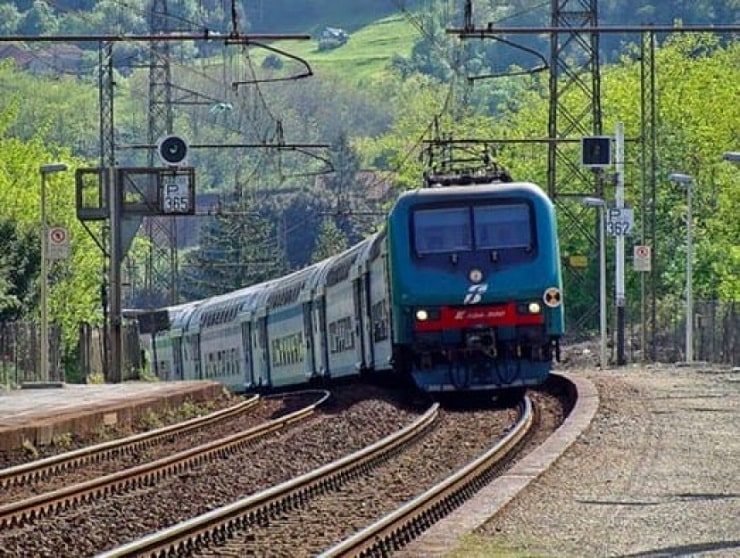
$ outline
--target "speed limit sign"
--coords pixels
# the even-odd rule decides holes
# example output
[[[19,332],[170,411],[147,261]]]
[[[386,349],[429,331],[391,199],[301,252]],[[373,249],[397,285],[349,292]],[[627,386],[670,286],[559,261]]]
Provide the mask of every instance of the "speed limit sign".
[[[67,229],[63,227],[50,227],[48,231],[48,259],[53,260],[60,260],[69,258],[70,254],[70,250],[69,233]]]

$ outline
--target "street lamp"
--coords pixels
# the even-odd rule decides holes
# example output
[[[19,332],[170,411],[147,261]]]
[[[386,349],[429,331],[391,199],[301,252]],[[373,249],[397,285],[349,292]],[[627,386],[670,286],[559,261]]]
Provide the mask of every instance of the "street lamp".
[[[686,355],[686,362],[689,363],[693,362],[693,303],[692,280],[692,261],[693,257],[692,238],[692,189],[693,179],[690,175],[678,173],[673,173],[668,176],[669,180],[676,183],[686,185],[687,193],[687,214],[686,267]]]
[[[606,255],[605,232],[605,211],[606,203],[604,199],[593,197],[586,197],[582,199],[583,206],[599,208],[599,252],[600,310],[600,365],[602,370],[605,370],[607,365],[607,330],[606,291]]]
[[[41,344],[40,378],[41,382],[49,382],[49,347],[48,324],[48,248],[48,233],[46,203],[46,175],[53,173],[66,171],[68,167],[65,163],[51,163],[40,166],[41,182],[41,295],[40,299],[41,309],[41,325],[40,346]]]
[[[723,160],[733,162],[740,162],[740,152],[727,152],[723,153]]]

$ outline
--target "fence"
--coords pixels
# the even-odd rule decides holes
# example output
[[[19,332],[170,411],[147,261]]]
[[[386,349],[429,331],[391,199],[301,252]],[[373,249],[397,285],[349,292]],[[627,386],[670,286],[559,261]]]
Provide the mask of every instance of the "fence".
[[[693,346],[694,360],[736,366],[740,365],[740,302],[708,301],[700,301],[695,304],[693,310],[694,317]],[[665,362],[686,360],[686,335],[685,306],[678,303],[667,307],[661,307],[656,314],[656,329],[655,340],[652,344],[649,359]]]
[[[42,380],[40,376],[40,349],[39,328],[37,324],[26,322],[0,322],[0,385],[9,388],[19,386],[25,382],[38,382]],[[49,330],[49,381],[57,382],[64,381],[64,372],[61,366],[60,336],[58,328],[52,326]]]
[[[640,309],[635,307],[628,307],[625,326],[625,357],[630,362],[677,362],[685,360],[685,306],[678,303],[660,305],[656,314],[655,327],[650,323],[643,324],[640,320]],[[694,306],[694,360],[740,367],[740,302],[700,301]],[[42,380],[39,373],[39,327],[31,322],[0,322],[0,386],[10,388],[19,386],[25,382],[37,382]],[[102,327],[81,324],[79,330],[77,374],[84,382],[95,376],[105,377],[104,357],[107,351]],[[123,330],[122,381],[138,379],[142,364],[141,348],[136,324],[125,324]],[[49,334],[49,381],[66,381],[61,361],[61,337],[58,328],[52,325]],[[610,360],[615,363],[615,327],[609,331],[612,352]],[[642,347],[643,338],[647,346]]]
[[[52,325],[49,330],[49,379],[42,379],[40,373],[40,330],[37,323],[22,321],[0,322],[0,386],[10,390],[23,384],[43,381],[60,382],[68,381],[62,362],[61,337],[58,327]],[[86,382],[96,376],[104,378],[105,369],[103,356],[106,352],[102,327],[80,324],[79,332],[78,359],[74,376]],[[126,325],[123,329],[123,358],[122,381],[137,379],[141,365],[141,356],[136,326]]]
[[[670,303],[662,302],[657,305],[654,325],[648,308],[643,324],[641,310],[637,304],[627,306],[625,321],[625,357],[628,362],[681,362],[686,360],[686,340],[685,305],[679,301]],[[699,301],[694,304],[693,361],[704,361],[709,363],[736,366],[740,365],[740,302],[714,301]],[[598,343],[599,332],[592,327],[590,331],[569,332],[566,338],[565,345],[587,341]],[[616,317],[610,312],[608,323],[609,360],[613,363],[617,361],[616,348]]]

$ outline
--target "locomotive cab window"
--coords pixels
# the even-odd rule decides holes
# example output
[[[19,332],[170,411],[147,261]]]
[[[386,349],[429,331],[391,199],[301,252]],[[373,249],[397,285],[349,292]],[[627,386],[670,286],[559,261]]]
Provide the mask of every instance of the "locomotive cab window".
[[[530,205],[526,202],[517,202],[509,201],[508,203],[469,205],[463,207],[421,208],[414,211],[412,223],[413,246],[418,257],[437,254],[448,254],[476,250],[487,251],[493,254],[518,253],[525,256],[533,253],[535,246],[535,237]]]
[[[506,205],[499,205],[477,206],[473,208],[474,214],[476,249],[482,249],[499,250],[503,249],[522,248],[526,249],[532,247],[532,237],[528,206],[524,204],[508,204]]]
[[[417,254],[421,256],[426,254],[445,253],[460,251],[467,251],[472,248],[471,239],[470,213],[467,207],[452,207],[448,208],[417,210],[414,214],[414,234]]]

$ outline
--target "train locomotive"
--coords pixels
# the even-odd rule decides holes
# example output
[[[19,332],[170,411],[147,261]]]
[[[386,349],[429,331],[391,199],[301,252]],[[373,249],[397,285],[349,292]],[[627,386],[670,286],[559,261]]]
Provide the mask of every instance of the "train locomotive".
[[[165,309],[169,315],[168,327],[144,337],[159,376],[168,379],[213,379],[236,391],[265,390],[363,374],[390,373],[412,379],[419,389],[434,393],[496,392],[522,390],[546,381],[553,361],[559,359],[559,343],[564,330],[560,262],[554,206],[541,188],[531,183],[511,181],[506,172],[458,178],[429,174],[424,188],[403,193],[395,202],[382,229],[346,251],[281,278],[230,293]]]

